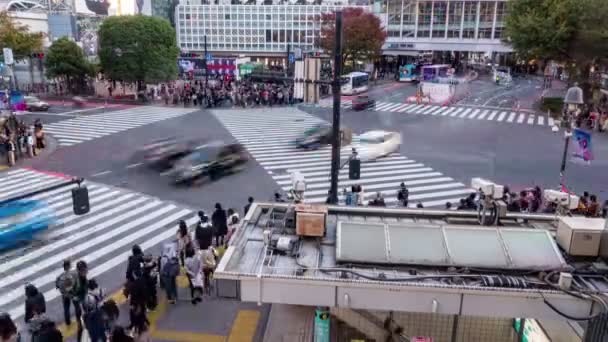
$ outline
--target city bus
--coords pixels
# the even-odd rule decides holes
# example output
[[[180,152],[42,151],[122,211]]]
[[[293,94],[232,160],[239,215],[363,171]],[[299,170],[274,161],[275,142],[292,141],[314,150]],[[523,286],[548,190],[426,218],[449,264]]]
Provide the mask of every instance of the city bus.
[[[345,95],[353,95],[358,94],[364,92],[368,90],[369,79],[369,75],[367,73],[359,72],[352,72],[348,74],[341,77],[341,93]]]
[[[416,81],[418,77],[417,72],[418,67],[414,64],[409,64],[399,67],[399,81],[402,82],[411,82]]]
[[[441,77],[448,77],[448,71],[452,66],[445,64],[441,65],[426,65],[422,67],[422,73],[421,71],[423,81],[434,81]]]

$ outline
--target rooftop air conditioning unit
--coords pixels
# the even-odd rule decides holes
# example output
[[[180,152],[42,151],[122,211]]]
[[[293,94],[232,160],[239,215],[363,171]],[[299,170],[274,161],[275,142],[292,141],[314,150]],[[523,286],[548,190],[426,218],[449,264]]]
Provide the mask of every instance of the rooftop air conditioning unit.
[[[574,217],[561,217],[558,225],[556,238],[559,245],[571,256],[580,256],[597,257],[599,253],[601,237],[605,224],[604,219],[598,218]]]

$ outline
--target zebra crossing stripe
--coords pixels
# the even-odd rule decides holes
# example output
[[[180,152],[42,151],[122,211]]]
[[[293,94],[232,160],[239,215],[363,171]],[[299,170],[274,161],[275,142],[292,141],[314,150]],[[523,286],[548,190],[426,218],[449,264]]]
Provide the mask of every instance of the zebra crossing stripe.
[[[540,115],[538,117],[538,125],[542,125],[540,126],[544,125],[544,116]]]
[[[497,119],[498,122],[502,122],[507,114],[509,113],[505,112],[501,112],[498,118]]]
[[[492,121],[494,118],[498,113],[498,111],[492,111],[490,116],[489,116],[487,120],[490,121]]]
[[[450,117],[454,117],[466,108],[462,107],[459,107],[461,108],[458,108],[449,115]]]
[[[435,115],[439,112],[441,111],[442,107],[440,106],[434,106],[436,107],[427,113],[427,114],[434,115]]]
[[[517,119],[517,123],[519,123],[519,124],[523,123],[525,118],[525,114],[521,113],[519,116],[518,121]]]
[[[468,119],[473,119],[479,114],[481,110],[479,109],[475,109],[468,117]]]
[[[133,243],[145,239],[140,245],[144,248],[149,248],[174,237],[175,230],[167,227],[176,227],[178,219],[188,219],[187,223],[191,225],[197,222],[194,211],[135,192],[101,185],[87,181],[91,207],[90,213],[79,216],[73,214],[71,188],[66,187],[35,195],[32,199],[46,202],[49,209],[53,211],[59,222],[48,228],[47,232],[40,234],[40,238],[46,240],[44,244],[33,244],[22,252],[3,255],[3,261],[0,265],[0,273],[2,277],[0,284],[0,311],[8,312],[16,319],[24,314],[24,304],[23,282],[35,285],[43,293],[48,303],[60,295],[54,286],[55,279],[63,271],[58,266],[65,259],[80,259],[88,263],[91,277],[97,276],[125,263]],[[64,177],[57,176],[32,170],[19,169],[0,174],[0,181],[4,181],[11,195],[3,191],[0,197],[4,198],[41,189],[53,183],[66,181]],[[119,278],[116,287],[121,286]],[[107,255],[113,256],[108,261]]]
[[[211,112],[246,149],[250,154],[269,174],[285,192],[291,189],[291,172],[301,172],[308,183],[304,201],[308,203],[324,202],[329,188],[329,178],[331,155],[330,147],[325,147],[312,151],[305,151],[298,149],[290,142],[296,139],[311,124],[292,120],[296,117],[300,120],[305,116],[313,117],[292,108],[285,110],[281,109],[281,115],[277,115],[275,111],[264,109],[255,109],[247,113],[236,110],[215,110]],[[363,186],[365,192],[372,196],[373,192],[380,191],[387,194],[394,194],[402,181],[409,187],[417,187],[411,195],[421,195],[420,200],[424,204],[444,198],[454,198],[453,190],[468,194],[471,189],[425,164],[407,158],[397,152],[372,162],[361,162],[361,180],[349,180],[347,169],[340,170],[338,176],[340,188],[355,184]],[[435,113],[450,109],[436,106],[425,106],[410,104],[394,104],[392,108],[380,103],[379,108],[389,109],[393,111],[403,111],[408,108],[421,113]],[[303,130],[282,132],[281,127],[286,124],[301,125]],[[357,136],[353,136],[353,146],[364,150],[365,145],[357,142]],[[346,161],[350,145],[341,150],[345,152],[342,161]]]
[[[463,118],[467,116],[472,110],[472,108],[467,108],[458,116],[461,118]]]
[[[375,109],[377,111],[381,111],[386,110],[384,109],[390,107],[394,104],[393,103],[389,103],[381,102],[376,104]]]
[[[534,124],[535,119],[535,115],[531,114],[528,117],[527,124],[532,125]]]
[[[45,125],[45,130],[50,134],[57,137],[59,146],[70,146],[87,141],[148,124],[188,114],[198,110],[198,108],[189,108],[167,107],[143,106],[99,114],[90,115],[73,118]]]
[[[554,126],[555,124],[554,119],[552,117],[548,117],[548,126]]]
[[[385,111],[393,112],[395,108],[399,107],[402,105],[398,103],[396,104],[394,104],[386,108]]]
[[[408,111],[416,106],[413,104],[409,104],[402,108],[397,111],[400,112]]]
[[[507,122],[513,122],[516,116],[516,113],[512,112],[511,112],[507,120]]]

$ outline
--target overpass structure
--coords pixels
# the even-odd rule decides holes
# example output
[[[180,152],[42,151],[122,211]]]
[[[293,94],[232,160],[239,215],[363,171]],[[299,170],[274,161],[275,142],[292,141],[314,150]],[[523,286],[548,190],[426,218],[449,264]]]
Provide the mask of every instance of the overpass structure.
[[[492,226],[481,225],[477,211],[466,211],[330,206],[313,207],[282,203],[256,203],[251,208],[217,268],[215,276],[220,294],[239,298],[244,301],[326,307],[343,322],[357,315],[355,325],[361,326],[362,321],[381,323],[398,313],[413,315],[445,315],[453,321],[460,319],[493,319],[504,327],[516,317],[566,322],[579,319],[589,322],[604,318],[607,310],[604,294],[608,289],[608,267],[601,259],[569,255],[556,241],[555,237],[562,218],[555,215],[506,213]],[[322,233],[305,233],[315,216],[325,222]],[[382,324],[375,324],[377,329],[367,329],[366,334],[375,339],[383,338]],[[455,341],[458,333],[453,330],[451,338],[435,338],[436,341]],[[488,335],[478,340],[509,341]],[[402,320],[401,326],[410,324]]]

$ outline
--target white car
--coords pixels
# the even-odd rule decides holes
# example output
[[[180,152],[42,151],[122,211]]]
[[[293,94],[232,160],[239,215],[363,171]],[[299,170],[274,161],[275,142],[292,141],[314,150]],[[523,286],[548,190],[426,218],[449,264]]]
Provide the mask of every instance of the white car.
[[[361,161],[372,161],[399,151],[401,143],[401,134],[396,132],[391,132],[379,130],[372,130],[359,135],[359,145],[356,149],[358,157]]]

